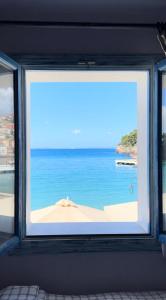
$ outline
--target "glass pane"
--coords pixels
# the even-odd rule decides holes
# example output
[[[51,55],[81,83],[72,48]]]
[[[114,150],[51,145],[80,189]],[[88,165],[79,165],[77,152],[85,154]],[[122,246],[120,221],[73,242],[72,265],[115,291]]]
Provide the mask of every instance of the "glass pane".
[[[54,71],[27,71],[26,76],[27,104],[27,143],[28,147],[27,192],[27,231],[28,235],[81,234],[148,233],[149,225],[148,178],[147,152],[148,138],[148,119],[147,115],[148,99],[148,72],[144,71]]]
[[[163,73],[162,76],[162,190],[163,194],[162,194],[163,212],[163,230],[166,231],[166,73]]]
[[[11,72],[0,65],[0,242],[2,242],[10,237],[14,232],[14,171],[14,117],[14,107],[13,84],[13,72]]]

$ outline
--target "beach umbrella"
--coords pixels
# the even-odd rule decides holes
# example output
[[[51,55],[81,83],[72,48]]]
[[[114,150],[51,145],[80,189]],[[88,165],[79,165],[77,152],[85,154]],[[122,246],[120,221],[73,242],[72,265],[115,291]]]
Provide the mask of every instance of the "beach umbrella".
[[[111,221],[111,220],[108,214],[102,210],[94,208],[87,206],[77,204],[74,202],[68,199],[61,199],[53,205],[45,208],[44,209],[40,209],[31,213],[31,221],[35,223],[45,223],[66,222],[107,222]]]

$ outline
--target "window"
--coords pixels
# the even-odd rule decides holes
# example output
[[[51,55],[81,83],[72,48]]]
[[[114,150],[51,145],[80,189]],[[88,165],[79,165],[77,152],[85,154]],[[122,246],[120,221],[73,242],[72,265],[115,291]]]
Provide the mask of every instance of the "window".
[[[0,61],[0,244],[5,241],[9,239],[15,232],[15,222],[14,218],[15,212],[15,198],[14,194],[15,170],[15,146],[14,139],[15,135],[14,122],[14,99],[13,76],[13,72],[6,67]]]
[[[26,61],[22,67],[4,55],[0,55],[1,59],[0,86],[1,95],[0,100],[7,106],[0,106],[1,130],[1,171],[0,189],[1,200],[0,215],[0,252],[5,251],[10,247],[16,247],[20,238],[24,249],[31,253],[35,244],[41,252],[50,247],[54,251],[102,251],[106,249],[149,250],[159,250],[160,246],[157,240],[157,232],[159,232],[159,240],[165,244],[164,188],[165,180],[160,158],[158,171],[158,150],[157,137],[161,140],[160,119],[157,107],[162,104],[162,164],[164,167],[164,151],[165,117],[164,113],[165,63],[158,64],[159,84],[156,91],[161,92],[161,85],[160,78],[162,78],[162,97],[156,98],[153,93],[153,80],[155,73],[153,67],[148,60],[146,66],[139,61],[137,66],[126,67],[125,62],[121,69],[117,68],[117,61],[114,62],[114,67],[109,66],[113,64],[109,62],[106,67],[96,61],[96,66],[83,65],[71,66],[67,63],[62,66],[44,65],[33,67],[30,61]],[[159,202],[161,204],[162,228],[158,231]],[[158,190],[158,181],[162,186]],[[4,144],[9,146],[5,151]]]
[[[145,234],[150,233],[149,200],[149,166],[148,162],[149,152],[148,146],[149,142],[149,71],[107,71],[97,70],[93,71],[63,70],[56,71],[40,70],[26,70],[26,127],[27,145],[26,154],[27,158],[26,221],[26,235],[58,235]]]

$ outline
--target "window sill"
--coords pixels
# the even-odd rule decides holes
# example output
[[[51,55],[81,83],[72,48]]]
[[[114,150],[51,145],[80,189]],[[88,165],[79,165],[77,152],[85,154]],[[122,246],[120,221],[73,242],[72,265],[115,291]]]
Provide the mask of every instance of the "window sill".
[[[69,223],[65,222],[67,223],[29,223],[27,227],[27,235],[30,236],[41,236],[46,235],[50,236],[61,235],[86,235],[93,234],[91,235],[100,234],[135,234],[145,234],[149,233],[149,224],[144,224],[140,222],[96,222],[83,222],[81,223],[77,222]]]
[[[0,256],[7,254],[9,254],[7,253],[13,251],[14,248],[18,246],[19,242],[19,238],[15,236],[11,237],[12,238],[5,240],[7,241],[3,241],[0,245]]]
[[[51,255],[69,253],[82,253],[121,252],[132,251],[136,252],[140,251],[161,252],[161,246],[159,242],[155,238],[149,237],[130,237],[132,238],[126,237],[94,237],[86,237],[82,238],[80,237],[76,238],[72,237],[62,238],[45,238],[47,237],[39,238],[33,238],[29,239],[29,238],[24,239],[16,249],[10,251],[9,255],[19,256],[30,255],[38,255],[42,254]]]

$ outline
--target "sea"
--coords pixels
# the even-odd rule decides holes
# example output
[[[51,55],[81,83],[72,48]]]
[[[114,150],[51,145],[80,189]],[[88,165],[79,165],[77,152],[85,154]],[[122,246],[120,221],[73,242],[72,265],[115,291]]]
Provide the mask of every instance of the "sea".
[[[31,209],[34,210],[46,207],[55,203],[61,199],[67,198],[78,204],[88,206],[99,209],[103,209],[107,205],[124,203],[127,202],[137,201],[137,166],[117,166],[114,162],[118,159],[129,159],[131,156],[124,154],[118,154],[115,149],[33,149],[31,152],[31,168],[30,183],[31,187],[30,194]],[[11,173],[0,175],[0,192],[7,193],[12,193],[13,191],[14,175]]]
[[[123,154],[118,154],[115,149],[37,149],[33,149],[31,152],[31,209],[34,210],[46,207],[55,203],[61,199],[67,198],[78,204],[89,206],[99,209],[103,209],[107,205],[129,202],[137,200],[137,167],[129,166],[116,166],[115,160],[120,159],[126,159],[131,158],[127,155]]]

